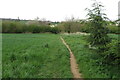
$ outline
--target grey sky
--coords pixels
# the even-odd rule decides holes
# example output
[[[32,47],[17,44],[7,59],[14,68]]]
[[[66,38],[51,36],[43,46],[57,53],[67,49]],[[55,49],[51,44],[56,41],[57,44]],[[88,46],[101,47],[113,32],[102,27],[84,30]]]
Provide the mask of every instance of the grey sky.
[[[65,18],[73,16],[76,18],[85,19],[86,17],[86,13],[85,8],[90,8],[90,7],[93,2],[94,1],[88,0],[0,0],[0,10],[1,10],[0,14],[0,18],[17,18],[19,15],[20,19],[35,19],[37,17],[41,18],[39,19],[46,18],[46,20],[56,21],[60,21],[65,20]],[[106,9],[105,13],[107,14],[108,18],[110,18],[112,20],[116,20],[118,17],[118,1],[120,0],[99,0],[97,1],[101,1],[105,7],[104,8]]]

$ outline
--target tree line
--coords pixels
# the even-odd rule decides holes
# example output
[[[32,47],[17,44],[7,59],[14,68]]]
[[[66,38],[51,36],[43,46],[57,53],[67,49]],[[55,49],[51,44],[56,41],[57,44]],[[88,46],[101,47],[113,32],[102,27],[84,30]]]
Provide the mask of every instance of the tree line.
[[[90,33],[91,30],[90,27],[91,22],[86,20],[76,20],[70,19],[68,20],[63,22],[55,23],[51,22],[53,23],[47,23],[33,20],[31,21],[26,21],[18,20],[20,21],[8,20],[2,20],[2,33],[44,33],[48,32],[57,34],[60,33],[70,33],[83,32]],[[115,24],[117,24],[116,22],[106,21],[106,26],[108,29],[107,28],[108,33],[112,33],[119,34],[120,32],[118,29],[120,28]],[[50,25],[58,25],[54,27],[50,27]]]

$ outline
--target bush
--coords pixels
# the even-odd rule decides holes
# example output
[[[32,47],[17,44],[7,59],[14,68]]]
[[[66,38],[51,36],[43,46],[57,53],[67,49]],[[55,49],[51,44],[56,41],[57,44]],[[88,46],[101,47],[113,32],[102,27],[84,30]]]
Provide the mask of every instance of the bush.
[[[82,24],[78,22],[74,21],[65,21],[67,22],[63,22],[59,24],[57,25],[59,26],[57,26],[60,32],[64,32],[71,33],[80,32],[81,30]]]
[[[110,42],[110,39],[108,35],[107,36],[108,32],[108,29],[106,27],[106,17],[105,13],[102,13],[102,7],[103,7],[100,3],[95,1],[95,3],[93,3],[92,7],[94,8],[92,10],[88,9],[86,10],[88,10],[88,14],[86,15],[88,15],[88,19],[90,23],[90,35],[88,41],[92,47],[97,47],[101,52],[101,50],[104,51],[104,47]]]
[[[3,21],[2,24],[2,32],[5,33],[22,33],[23,31],[23,29],[25,26],[26,25],[17,21]]]
[[[108,50],[103,54],[105,55],[104,58],[106,63],[111,64],[120,64],[120,52],[119,54],[120,50],[120,41],[116,40],[112,40],[112,42],[111,43],[107,45]]]
[[[84,24],[83,23],[83,27],[82,25],[80,31],[83,32],[90,33],[90,28],[88,23]]]
[[[51,28],[51,33],[53,33],[57,34],[61,31],[57,28],[59,27],[55,27]]]

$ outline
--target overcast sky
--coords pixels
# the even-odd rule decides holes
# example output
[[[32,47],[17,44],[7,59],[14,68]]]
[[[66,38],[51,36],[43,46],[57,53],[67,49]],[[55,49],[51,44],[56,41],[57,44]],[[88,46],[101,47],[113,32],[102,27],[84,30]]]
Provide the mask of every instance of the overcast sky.
[[[90,7],[93,2],[94,1],[88,0],[0,0],[0,18],[15,18],[19,17],[21,19],[35,19],[37,17],[41,18],[39,19],[45,18],[46,20],[57,21],[62,21],[69,17],[74,16],[75,18],[84,19],[86,18],[86,13],[85,8],[90,8]],[[107,10],[105,11],[104,11],[107,15],[109,19],[114,20],[116,20],[118,15],[118,1],[120,1],[120,0],[97,0],[101,2],[102,2],[105,7],[103,8]]]

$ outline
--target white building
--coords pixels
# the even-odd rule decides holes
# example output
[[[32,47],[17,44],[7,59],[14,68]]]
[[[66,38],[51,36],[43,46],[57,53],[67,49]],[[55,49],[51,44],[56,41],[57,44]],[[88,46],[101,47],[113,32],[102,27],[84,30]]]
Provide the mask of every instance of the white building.
[[[118,19],[120,19],[120,0],[118,3]]]

